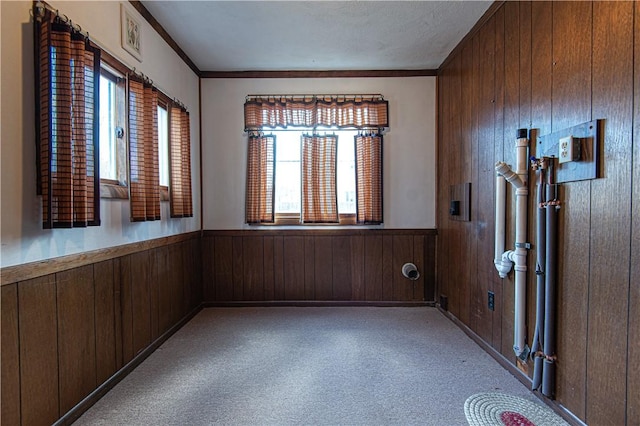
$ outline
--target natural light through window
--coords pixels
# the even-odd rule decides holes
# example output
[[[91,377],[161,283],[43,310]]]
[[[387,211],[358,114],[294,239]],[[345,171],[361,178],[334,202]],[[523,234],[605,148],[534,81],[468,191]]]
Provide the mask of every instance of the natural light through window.
[[[99,137],[100,159],[100,177],[103,179],[118,180],[117,165],[116,119],[116,84],[117,83],[101,74],[100,79],[100,133]]]
[[[159,105],[157,109],[158,113],[158,145],[159,177],[160,186],[169,186],[169,173],[168,142],[168,114],[167,109]]]
[[[301,138],[303,134],[312,134],[314,129],[299,129],[301,130],[269,131],[276,137],[275,194],[274,208],[276,214],[299,214],[301,210]],[[330,130],[320,131],[319,134],[334,134],[338,136],[337,151],[337,197],[339,214],[356,214],[356,193],[355,160],[354,138],[357,134],[357,130]]]

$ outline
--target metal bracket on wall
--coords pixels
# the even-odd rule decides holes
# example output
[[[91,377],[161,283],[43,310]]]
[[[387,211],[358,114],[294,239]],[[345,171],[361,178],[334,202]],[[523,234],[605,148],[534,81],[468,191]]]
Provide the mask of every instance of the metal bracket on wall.
[[[600,162],[602,156],[603,142],[600,136],[604,134],[603,128],[604,124],[604,119],[598,119],[555,132],[554,133],[537,137],[536,156],[541,157],[551,157],[558,158],[559,147],[560,139],[566,138],[571,136],[575,139],[579,140],[580,144],[579,149],[580,155],[579,160],[562,163],[557,162],[555,165],[557,170],[556,179],[556,183],[561,183],[584,180],[595,179],[600,177],[602,168]]]

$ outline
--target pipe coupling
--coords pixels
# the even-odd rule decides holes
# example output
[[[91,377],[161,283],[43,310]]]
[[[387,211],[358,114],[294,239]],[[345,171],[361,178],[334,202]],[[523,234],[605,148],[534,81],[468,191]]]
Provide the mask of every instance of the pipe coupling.
[[[507,181],[517,188],[521,188],[525,186],[525,184],[518,174],[513,171],[510,166],[503,162],[498,161],[495,165],[495,169],[498,174],[503,176]]]

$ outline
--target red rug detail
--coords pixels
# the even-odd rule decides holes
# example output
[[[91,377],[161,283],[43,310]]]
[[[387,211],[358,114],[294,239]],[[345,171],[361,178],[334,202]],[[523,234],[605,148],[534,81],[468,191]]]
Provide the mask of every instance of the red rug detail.
[[[500,418],[505,426],[535,426],[535,424],[533,423],[520,413],[509,411],[505,411],[500,414]]]

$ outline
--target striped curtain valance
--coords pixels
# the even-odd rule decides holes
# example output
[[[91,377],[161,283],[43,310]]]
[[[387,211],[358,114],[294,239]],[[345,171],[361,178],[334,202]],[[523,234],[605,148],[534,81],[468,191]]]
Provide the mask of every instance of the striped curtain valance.
[[[43,217],[43,228],[64,228],[94,226],[100,225],[99,154],[98,143],[99,119],[98,109],[99,95],[100,50],[91,44],[85,36],[47,9],[36,16],[35,25],[36,77],[36,145],[38,168],[38,193],[42,195]]]
[[[389,128],[388,109],[388,102],[380,95],[321,96],[267,96],[249,96],[244,104],[245,122],[245,131],[258,130],[265,128],[310,127],[316,127],[320,126],[342,128]]]

